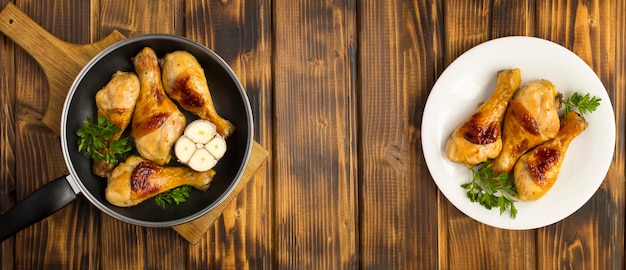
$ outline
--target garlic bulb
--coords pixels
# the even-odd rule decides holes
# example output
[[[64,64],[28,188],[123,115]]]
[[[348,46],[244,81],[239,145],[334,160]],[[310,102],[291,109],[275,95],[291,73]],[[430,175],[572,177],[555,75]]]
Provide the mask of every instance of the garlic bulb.
[[[179,137],[174,148],[175,154],[179,162],[185,164],[195,171],[207,171],[213,168],[224,155],[226,151],[226,143],[224,138],[216,132],[216,126],[208,120],[199,119],[190,123],[186,128],[182,136]]]

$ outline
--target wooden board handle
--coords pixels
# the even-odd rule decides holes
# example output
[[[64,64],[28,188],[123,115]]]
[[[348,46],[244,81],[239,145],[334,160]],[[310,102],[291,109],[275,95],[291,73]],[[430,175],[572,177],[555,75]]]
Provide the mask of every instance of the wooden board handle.
[[[37,61],[45,73],[49,83],[50,96],[47,109],[43,117],[42,122],[59,134],[60,128],[60,120],[63,104],[68,91],[75,78],[88,61],[105,48],[116,42],[125,38],[122,34],[115,30],[102,40],[89,44],[73,44],[60,40],[46,30],[13,4],[9,3],[0,13],[0,31],[21,47]]]

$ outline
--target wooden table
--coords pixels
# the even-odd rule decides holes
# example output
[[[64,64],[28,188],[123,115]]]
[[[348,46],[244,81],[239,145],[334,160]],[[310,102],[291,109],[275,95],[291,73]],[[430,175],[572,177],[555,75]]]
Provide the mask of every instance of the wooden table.
[[[196,245],[191,244],[169,228],[146,228],[129,225],[103,214],[83,198],[0,244],[2,268],[153,269],[258,269],[277,268],[300,269],[624,269],[625,160],[624,129],[626,74],[626,4],[622,1],[440,1],[379,1],[207,0],[141,1],[24,0],[13,3],[54,35],[71,43],[91,43],[116,30],[127,36],[149,33],[170,33],[194,39],[217,52],[231,65],[248,92],[255,118],[255,138],[269,153],[269,159]],[[513,231],[497,229],[477,222],[455,209],[438,190],[427,169],[420,144],[422,111],[429,93],[439,74],[460,54],[483,41],[510,35],[536,36],[564,45],[588,63],[604,83],[615,109],[617,129],[616,150],[610,170],[599,190],[578,212],[556,224],[533,230]],[[57,135],[40,122],[48,102],[48,82],[38,63],[25,51],[3,35],[0,50],[0,165],[0,209],[1,213],[50,180],[67,173]]]

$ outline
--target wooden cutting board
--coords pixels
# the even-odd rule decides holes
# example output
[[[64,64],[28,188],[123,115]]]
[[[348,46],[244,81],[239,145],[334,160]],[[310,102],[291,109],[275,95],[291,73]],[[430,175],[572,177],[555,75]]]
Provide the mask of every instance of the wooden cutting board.
[[[112,44],[125,38],[120,32],[114,31],[102,40],[88,44],[74,44],[63,41],[51,34],[10,2],[0,13],[0,31],[10,38],[32,56],[42,68],[49,82],[50,96],[48,107],[42,119],[43,123],[58,134],[60,133],[62,108],[68,91],[74,79],[85,65],[98,53]],[[268,153],[258,142],[253,142],[251,157],[242,178],[231,194],[224,202],[207,214],[193,221],[173,227],[180,235],[193,244],[199,242],[205,233],[228,205],[247,184],[267,158]],[[57,57],[49,57],[53,54]]]

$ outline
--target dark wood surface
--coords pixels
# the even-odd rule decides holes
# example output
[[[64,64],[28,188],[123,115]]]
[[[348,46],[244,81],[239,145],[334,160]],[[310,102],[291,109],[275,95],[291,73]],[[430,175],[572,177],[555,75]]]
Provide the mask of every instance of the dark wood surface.
[[[248,92],[255,119],[255,138],[269,153],[269,158],[236,199],[232,201],[198,244],[192,245],[170,228],[146,228],[125,224],[100,212],[83,198],[0,244],[0,264],[3,269],[127,269],[356,269],[624,269],[625,154],[626,4],[622,1],[475,1],[426,1],[210,0],[138,1],[26,0],[12,2],[55,36],[72,43],[91,43],[116,30],[127,36],[151,33],[170,33],[194,39],[220,54],[231,66]],[[615,154],[609,172],[599,190],[582,208],[568,218],[547,227],[521,231],[500,230],[477,222],[455,209],[438,190],[427,169],[421,149],[421,119],[426,99],[438,76],[459,55],[483,41],[510,35],[534,36],[557,42],[580,56],[600,77],[614,106],[617,128]],[[47,78],[36,61],[8,38],[0,34],[0,213],[49,181],[66,173],[58,135],[41,123],[49,99]]]

